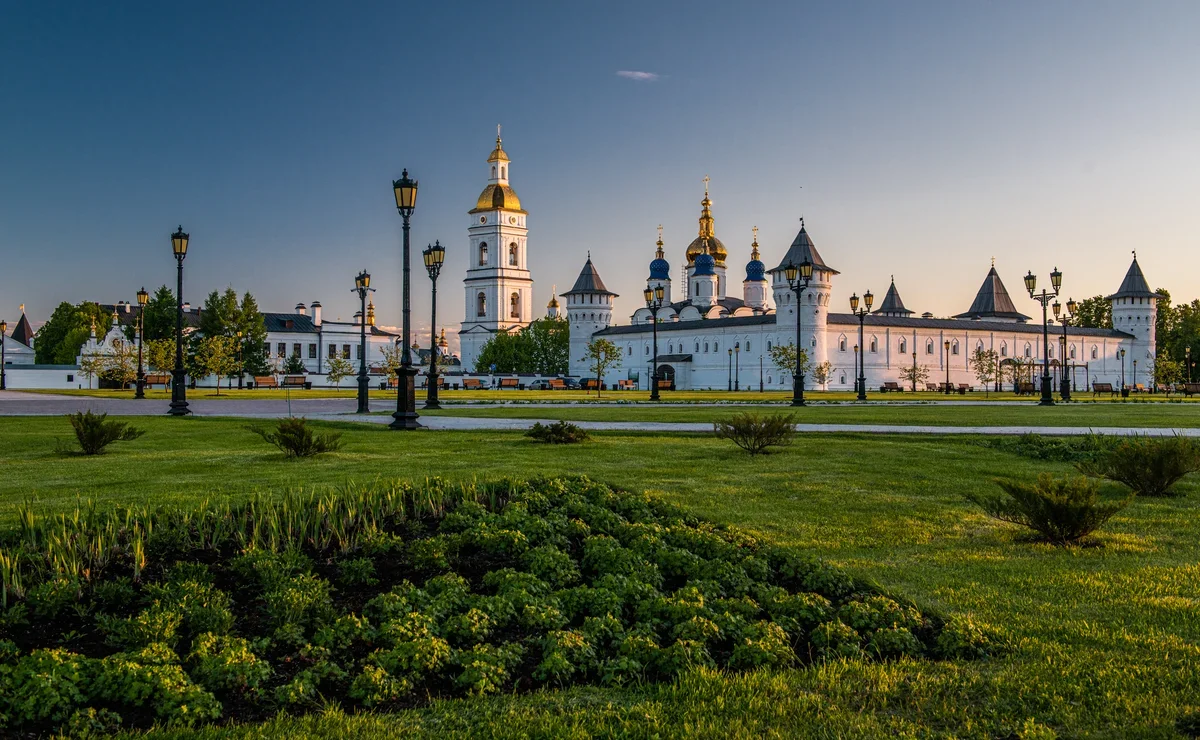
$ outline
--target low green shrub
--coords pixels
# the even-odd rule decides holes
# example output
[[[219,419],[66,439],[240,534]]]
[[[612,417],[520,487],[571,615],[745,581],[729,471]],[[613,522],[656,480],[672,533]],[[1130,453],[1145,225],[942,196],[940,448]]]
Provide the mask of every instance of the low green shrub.
[[[0,532],[0,556],[18,564],[24,590],[13,587],[14,571],[0,569],[11,604],[0,613],[0,721],[6,734],[31,735],[208,722],[226,714],[250,723],[283,712],[303,713],[334,702],[353,708],[391,709],[449,696],[483,695],[580,684],[626,685],[667,680],[696,667],[741,671],[852,656],[862,660],[944,656],[977,657],[988,652],[987,638],[968,623],[931,619],[896,599],[888,598],[815,557],[763,545],[745,532],[700,521],[654,497],[623,493],[580,477],[452,487],[436,480],[424,487],[385,484],[317,498],[258,499],[220,509],[101,512],[92,509],[44,520],[26,509],[16,532]]]
[[[341,432],[316,433],[308,426],[306,418],[288,417],[279,420],[273,429],[250,425],[249,430],[257,434],[284,453],[286,457],[293,458],[311,457],[320,454],[337,451],[340,447]]]
[[[765,454],[769,447],[789,445],[795,434],[794,416],[790,414],[761,414],[752,412],[734,414],[728,421],[714,421],[714,434],[721,439],[728,439],[751,455]]]
[[[530,438],[536,442],[550,444],[571,444],[580,443],[589,439],[588,433],[582,428],[572,423],[564,421],[559,421],[544,425],[538,421],[527,431],[525,436]]]
[[[1155,497],[1173,495],[1173,486],[1187,475],[1200,471],[1200,442],[1181,435],[1175,435],[1168,437],[1147,437],[1124,439],[1120,443],[1091,460],[1077,464],[1078,471],[1086,475],[1109,480],[1128,486],[1136,495]]]
[[[1045,461],[1064,462],[1081,462],[1091,460],[1116,446],[1119,442],[1119,437],[1091,433],[1079,436],[1051,436],[1034,433],[1027,433],[1017,436],[1002,436],[981,438],[978,442],[985,446],[1013,453],[1026,458]]]
[[[997,481],[1004,494],[978,492],[969,494],[967,498],[981,507],[988,516],[999,520],[1017,524],[1035,531],[1042,540],[1061,546],[1075,543],[1095,531],[1130,503],[1131,497],[1118,500],[1101,500],[1099,483],[1084,476],[1059,478],[1044,472],[1033,485],[1017,482]]]
[[[94,414],[90,410],[66,415],[72,427],[83,455],[96,455],[103,454],[109,444],[119,441],[132,441],[142,436],[144,431],[136,429],[127,421],[107,421],[107,413]]]

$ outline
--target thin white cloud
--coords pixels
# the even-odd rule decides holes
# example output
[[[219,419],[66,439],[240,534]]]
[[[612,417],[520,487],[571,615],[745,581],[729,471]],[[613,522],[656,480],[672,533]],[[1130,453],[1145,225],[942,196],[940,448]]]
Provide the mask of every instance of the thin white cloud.
[[[653,82],[659,80],[659,75],[655,73],[643,71],[621,70],[616,72],[616,76],[640,82]]]

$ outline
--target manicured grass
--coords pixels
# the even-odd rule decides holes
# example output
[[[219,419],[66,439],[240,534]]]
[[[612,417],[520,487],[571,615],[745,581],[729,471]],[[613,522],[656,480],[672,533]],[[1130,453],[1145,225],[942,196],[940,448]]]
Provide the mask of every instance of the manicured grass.
[[[604,391],[599,398],[594,391],[469,390],[442,390],[438,397],[445,403],[568,403],[635,404],[648,403],[648,391]],[[747,404],[789,404],[793,394],[789,391],[753,391],[663,391],[660,403],[672,404],[734,403]],[[871,404],[927,402],[950,403],[989,401],[1028,405],[1036,403],[1036,398],[1003,392],[943,395],[935,393],[872,393],[868,397]],[[351,377],[340,389],[287,390],[282,389],[244,390],[221,388],[219,399],[282,399],[289,393],[293,399],[314,398],[356,398],[356,387]],[[71,395],[104,398],[133,398],[133,390],[33,389],[24,392],[57,395]],[[811,403],[847,403],[857,400],[853,392],[807,390],[804,395]],[[1200,398],[1144,394],[1130,398],[1126,403],[1150,403],[1183,402],[1200,404]],[[188,390],[188,398],[218,399],[214,387]],[[372,399],[395,398],[395,390],[381,391],[375,382],[370,393]],[[170,400],[170,392],[158,388],[145,391],[148,398]],[[1090,403],[1094,400],[1089,392],[1076,395],[1077,401]],[[1100,397],[1099,403],[1122,403],[1120,398]],[[424,402],[425,389],[417,389],[418,400]]]
[[[1068,471],[1067,465],[1032,461],[980,445],[977,438],[805,436],[779,454],[753,459],[707,435],[595,434],[592,443],[561,447],[536,446],[517,433],[398,433],[347,424],[341,453],[290,463],[243,428],[244,420],[137,418],[148,434],[97,459],[55,456],[53,438],[70,434],[61,418],[0,420],[0,518],[11,523],[15,504],[34,491],[48,506],[69,507],[77,495],[111,501],[166,503],[249,494],[252,489],[335,485],[349,478],[448,476],[455,478],[581,473],[627,488],[655,490],[702,516],[745,526],[772,540],[804,547],[944,614],[967,614],[1002,637],[1007,649],[991,659],[969,662],[836,663],[799,670],[741,675],[693,674],[677,684],[616,690],[586,688],[476,701],[443,702],[396,716],[327,716],[281,720],[240,734],[257,737],[389,737],[403,732],[432,736],[573,736],[600,735],[848,737],[1014,737],[1033,722],[1054,728],[1062,737],[1177,737],[1172,724],[1183,713],[1200,710],[1200,568],[1200,484],[1186,480],[1182,498],[1136,501],[1087,547],[1065,550],[1027,543],[1013,528],[987,520],[962,497],[1000,477],[1030,478],[1040,470]]]
[[[1060,426],[1085,427],[1200,427],[1200,407],[1189,404],[1102,403],[1076,403],[1045,408],[1026,400],[1020,404],[988,405],[928,404],[813,405],[800,409],[780,405],[751,407],[690,405],[674,407],[628,406],[474,406],[446,407],[439,411],[420,411],[424,414],[468,417],[566,420],[573,421],[686,422],[710,422],[748,411],[767,413],[793,413],[797,423],[956,426]]]

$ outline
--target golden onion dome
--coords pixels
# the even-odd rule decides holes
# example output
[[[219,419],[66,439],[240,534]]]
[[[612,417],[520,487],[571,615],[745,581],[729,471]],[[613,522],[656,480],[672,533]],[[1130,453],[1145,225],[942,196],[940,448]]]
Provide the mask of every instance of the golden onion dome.
[[[511,186],[497,183],[493,183],[486,186],[479,197],[476,206],[471,213],[501,209],[509,211],[523,212],[517,195]]]
[[[490,162],[504,161],[505,162],[510,161],[509,158],[502,148],[502,144],[500,136],[498,134],[496,141],[496,145],[489,157],[487,161]]]
[[[688,265],[695,263],[695,258],[704,253],[707,247],[711,248],[711,253],[717,266],[725,266],[727,252],[721,241],[714,236],[699,236],[688,246],[686,254]]]

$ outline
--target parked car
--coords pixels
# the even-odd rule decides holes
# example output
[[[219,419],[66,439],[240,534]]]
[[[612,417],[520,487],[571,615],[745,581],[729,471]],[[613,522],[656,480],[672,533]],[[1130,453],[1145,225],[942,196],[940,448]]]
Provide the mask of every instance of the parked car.
[[[526,387],[530,390],[549,390],[549,380],[540,378],[529,383]]]
[[[574,378],[567,377],[563,379],[566,384],[567,389],[572,390],[580,390],[580,383],[578,379]]]

